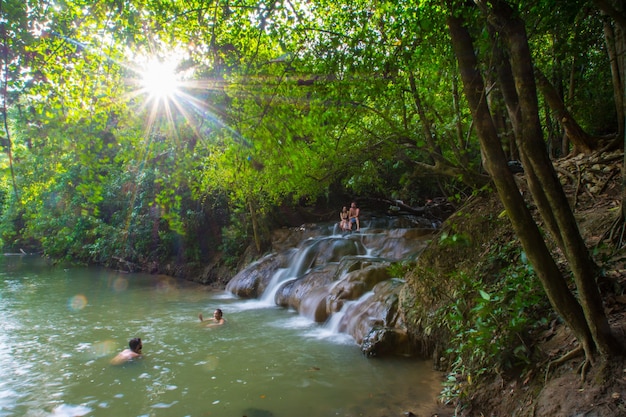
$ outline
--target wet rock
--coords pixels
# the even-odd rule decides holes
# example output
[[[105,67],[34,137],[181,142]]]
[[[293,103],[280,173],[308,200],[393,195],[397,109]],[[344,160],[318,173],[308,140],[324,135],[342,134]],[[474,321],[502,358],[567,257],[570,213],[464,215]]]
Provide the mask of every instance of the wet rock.
[[[391,355],[403,354],[408,353],[405,351],[408,344],[408,337],[406,333],[393,328],[373,328],[363,340],[361,344],[361,349],[362,353],[369,357],[379,357]]]
[[[271,279],[278,269],[284,267],[286,263],[286,257],[285,253],[270,255],[252,264],[234,276],[228,283],[226,287],[226,291],[243,298],[256,298],[260,296],[267,287]]]
[[[376,285],[371,292],[357,301],[349,303],[344,309],[343,315],[338,326],[338,331],[350,334],[359,345],[369,338],[369,351],[386,354],[388,350],[384,348],[378,348],[372,345],[386,342],[384,338],[373,339],[372,329],[386,329],[405,336],[396,338],[398,345],[394,352],[408,353],[409,347],[409,341],[406,335],[406,328],[399,312],[399,294],[405,282],[399,279],[390,279]]]
[[[342,305],[341,300],[356,300],[364,294],[372,289],[377,283],[387,280],[391,278],[388,269],[390,264],[387,262],[379,262],[381,263],[372,264],[358,270],[353,271],[345,275],[332,289],[329,295],[329,304],[334,305]]]
[[[428,236],[432,229],[422,228],[390,228],[389,220],[379,219],[376,224],[382,226],[379,230],[372,227],[375,222],[363,220],[361,232],[341,236],[333,233],[333,227],[285,229],[275,233],[273,247],[282,251],[269,255],[241,271],[228,283],[226,290],[242,298],[260,298],[272,286],[271,291],[275,291],[274,302],[280,306],[294,309],[301,315],[319,323],[332,323],[332,331],[349,334],[368,356],[377,356],[395,353],[406,354],[410,346],[406,331],[406,327],[398,311],[400,290],[405,282],[392,276],[389,268],[394,261],[413,261],[427,245]],[[398,217],[391,220],[396,227],[402,219]]]
[[[315,243],[315,247],[310,249],[310,253],[312,258],[310,263],[311,267],[319,266],[334,262],[338,262],[345,257],[347,257],[366,254],[366,250],[361,242],[353,239],[340,237],[338,238],[333,237],[329,238],[320,239]]]
[[[276,304],[285,307],[291,307],[299,312],[302,301],[308,299],[313,291],[319,290],[321,288],[325,288],[325,292],[329,291],[326,286],[334,282],[337,268],[337,264],[327,264],[322,267],[310,271],[302,277],[289,282],[279,288],[276,295],[275,300]]]

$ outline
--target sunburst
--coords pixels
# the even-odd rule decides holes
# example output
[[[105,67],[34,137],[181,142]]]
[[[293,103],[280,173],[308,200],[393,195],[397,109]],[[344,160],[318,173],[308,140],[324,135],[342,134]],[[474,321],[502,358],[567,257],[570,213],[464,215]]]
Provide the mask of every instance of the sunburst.
[[[177,71],[177,62],[173,60],[167,60],[163,61],[154,59],[148,62],[141,74],[141,80],[140,82],[142,90],[147,94],[149,98],[159,101],[172,99],[177,95],[182,84],[181,73]]]

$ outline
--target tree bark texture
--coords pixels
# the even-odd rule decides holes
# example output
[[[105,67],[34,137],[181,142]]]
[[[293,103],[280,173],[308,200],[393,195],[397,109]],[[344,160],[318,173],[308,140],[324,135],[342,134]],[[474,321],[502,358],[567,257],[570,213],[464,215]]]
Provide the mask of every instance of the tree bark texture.
[[[496,188],[518,237],[541,282],[552,305],[574,332],[586,352],[593,352],[593,343],[589,327],[586,322],[582,308],[569,289],[548,249],[544,240],[520,192],[510,171],[488,108],[485,98],[484,82],[479,71],[472,40],[460,17],[449,16],[447,20],[454,52],[457,57],[465,91],[485,157],[488,170],[491,174]]]
[[[514,14],[513,10],[504,0],[486,0],[476,2],[483,5],[488,17],[505,37],[522,114],[521,138],[517,140],[522,154],[526,172],[532,171],[534,181],[528,182],[535,201],[547,202],[548,206],[538,204],[539,211],[544,219],[554,218],[558,229],[553,232],[560,235],[561,249],[567,259],[575,281],[580,302],[596,348],[604,355],[617,354],[618,346],[612,334],[605,314],[599,289],[596,283],[597,269],[581,236],[574,216],[566,196],[547,153],[540,124],[537,94],[530,50],[524,22]],[[592,360],[591,351],[586,351],[588,358]]]

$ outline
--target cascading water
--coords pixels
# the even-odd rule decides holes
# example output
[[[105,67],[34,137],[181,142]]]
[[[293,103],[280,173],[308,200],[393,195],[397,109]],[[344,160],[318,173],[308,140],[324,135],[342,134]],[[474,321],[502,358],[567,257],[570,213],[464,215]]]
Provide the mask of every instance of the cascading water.
[[[376,355],[382,352],[405,353],[409,350],[407,346],[391,346],[406,338],[404,324],[397,313],[397,300],[403,281],[390,275],[389,266],[394,262],[415,260],[425,247],[433,229],[416,220],[413,227],[400,227],[392,222],[397,219],[377,219],[377,228],[362,224],[361,233],[336,234],[336,224],[324,225],[309,229],[299,228],[289,231],[292,235],[287,238],[284,230],[279,231],[284,235],[276,236],[276,242],[293,242],[298,235],[302,236],[295,248],[276,245],[273,252],[262,260],[239,272],[228,284],[226,290],[239,297],[260,299],[265,307],[278,305],[295,310],[303,316],[321,324],[331,331],[349,334],[370,355]]]
[[[317,241],[312,239],[304,242],[303,247],[297,250],[291,250],[288,252],[292,253],[293,260],[289,263],[288,267],[279,269],[272,277],[267,287],[259,299],[269,305],[275,305],[275,297],[278,290],[283,284],[296,279],[308,271],[314,259],[314,249]]]

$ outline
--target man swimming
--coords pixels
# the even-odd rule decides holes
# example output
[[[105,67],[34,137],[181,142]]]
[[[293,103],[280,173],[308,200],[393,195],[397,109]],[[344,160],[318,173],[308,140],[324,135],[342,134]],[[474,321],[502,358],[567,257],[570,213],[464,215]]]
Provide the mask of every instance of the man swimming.
[[[129,348],[125,349],[112,359],[110,363],[113,365],[119,365],[130,361],[136,358],[142,357],[142,342],[140,338],[134,338],[129,341]]]

